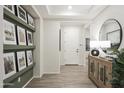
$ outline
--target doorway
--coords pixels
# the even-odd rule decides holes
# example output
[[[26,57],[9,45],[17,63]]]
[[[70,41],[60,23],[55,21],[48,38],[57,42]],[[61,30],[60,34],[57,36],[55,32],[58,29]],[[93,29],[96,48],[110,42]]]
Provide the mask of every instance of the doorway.
[[[62,27],[61,25],[62,41],[62,61],[61,61],[62,63],[60,64],[65,65],[83,65],[83,54],[82,56],[83,52],[82,39],[82,31],[81,27],[82,28],[81,26],[73,25],[63,25]]]

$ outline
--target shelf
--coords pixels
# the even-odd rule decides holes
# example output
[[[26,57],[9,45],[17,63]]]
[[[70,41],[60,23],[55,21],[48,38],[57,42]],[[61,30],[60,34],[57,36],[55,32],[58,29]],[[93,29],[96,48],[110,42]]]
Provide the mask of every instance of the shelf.
[[[22,27],[26,28],[26,30],[31,30],[29,31],[35,32],[35,28],[34,28],[26,23],[15,15],[8,11],[9,10],[4,9],[4,19],[8,20],[9,21]]]
[[[3,46],[4,52],[14,51],[25,50],[30,50],[31,48],[31,50],[35,49],[35,46],[31,46],[19,45],[5,45]]]
[[[8,83],[12,81],[18,77],[25,73],[34,67],[35,63],[27,67],[21,71],[20,72],[16,72],[15,74],[8,78],[4,80],[4,83]]]

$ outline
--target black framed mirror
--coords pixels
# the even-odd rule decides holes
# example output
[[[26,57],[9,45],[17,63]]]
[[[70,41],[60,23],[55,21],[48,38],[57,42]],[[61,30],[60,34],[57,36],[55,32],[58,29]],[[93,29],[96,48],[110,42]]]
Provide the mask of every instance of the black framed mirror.
[[[110,19],[106,20],[103,24],[99,33],[99,40],[102,41],[110,41],[111,45],[110,49],[115,48],[113,49],[118,49],[119,48],[122,41],[122,29],[121,25],[118,20],[114,19]],[[104,50],[105,52],[105,49]]]

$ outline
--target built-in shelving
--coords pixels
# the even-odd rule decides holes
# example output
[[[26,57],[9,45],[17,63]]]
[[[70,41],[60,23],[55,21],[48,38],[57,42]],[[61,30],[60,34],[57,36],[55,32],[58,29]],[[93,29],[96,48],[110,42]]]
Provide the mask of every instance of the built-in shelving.
[[[24,73],[33,68],[33,67],[35,63],[31,65],[20,71],[15,73],[15,74],[8,78],[4,80],[4,83],[13,81],[15,79]]]
[[[23,27],[27,30],[29,30],[33,32],[35,32],[35,28],[34,28],[26,23],[22,20],[20,19],[15,15],[8,11],[9,10],[4,9],[4,19],[5,19],[12,22],[13,23]]]
[[[19,45],[5,45],[3,46],[4,52],[16,51],[25,50],[31,50],[35,49],[35,46],[31,46]]]
[[[35,65],[35,63],[31,64],[33,65],[26,66],[26,68],[22,69],[24,70],[18,71],[17,67],[16,70],[17,72],[13,75],[3,80],[4,84],[14,84],[13,86],[11,85],[5,85],[2,87],[22,87],[33,75],[33,68]],[[11,12],[4,8],[4,12],[3,13],[4,19],[16,25],[16,26],[20,26],[24,28],[26,30],[28,30],[32,32],[35,32],[35,28],[34,28],[25,22],[21,19],[16,16],[16,14],[11,13]],[[11,52],[17,53],[15,52],[22,51],[33,50],[37,47],[34,45],[29,45],[31,46],[25,45],[11,45],[5,44],[4,43],[3,48],[4,53]],[[22,79],[21,80],[19,83],[18,78]],[[17,66],[17,61],[16,64]],[[28,11],[27,12],[28,14]]]

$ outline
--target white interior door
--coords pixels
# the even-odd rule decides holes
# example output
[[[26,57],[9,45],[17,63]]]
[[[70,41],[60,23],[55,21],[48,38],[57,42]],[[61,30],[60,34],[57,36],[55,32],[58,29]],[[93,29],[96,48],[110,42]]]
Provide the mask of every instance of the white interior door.
[[[64,46],[63,45],[64,49],[64,54],[63,52],[64,56],[63,54],[64,58],[64,64],[80,64],[81,62],[81,45],[80,47],[81,43],[80,45],[81,41],[81,31],[79,27],[75,27],[71,26],[73,27],[64,27],[63,33],[64,31],[63,35],[64,43],[63,42]]]

